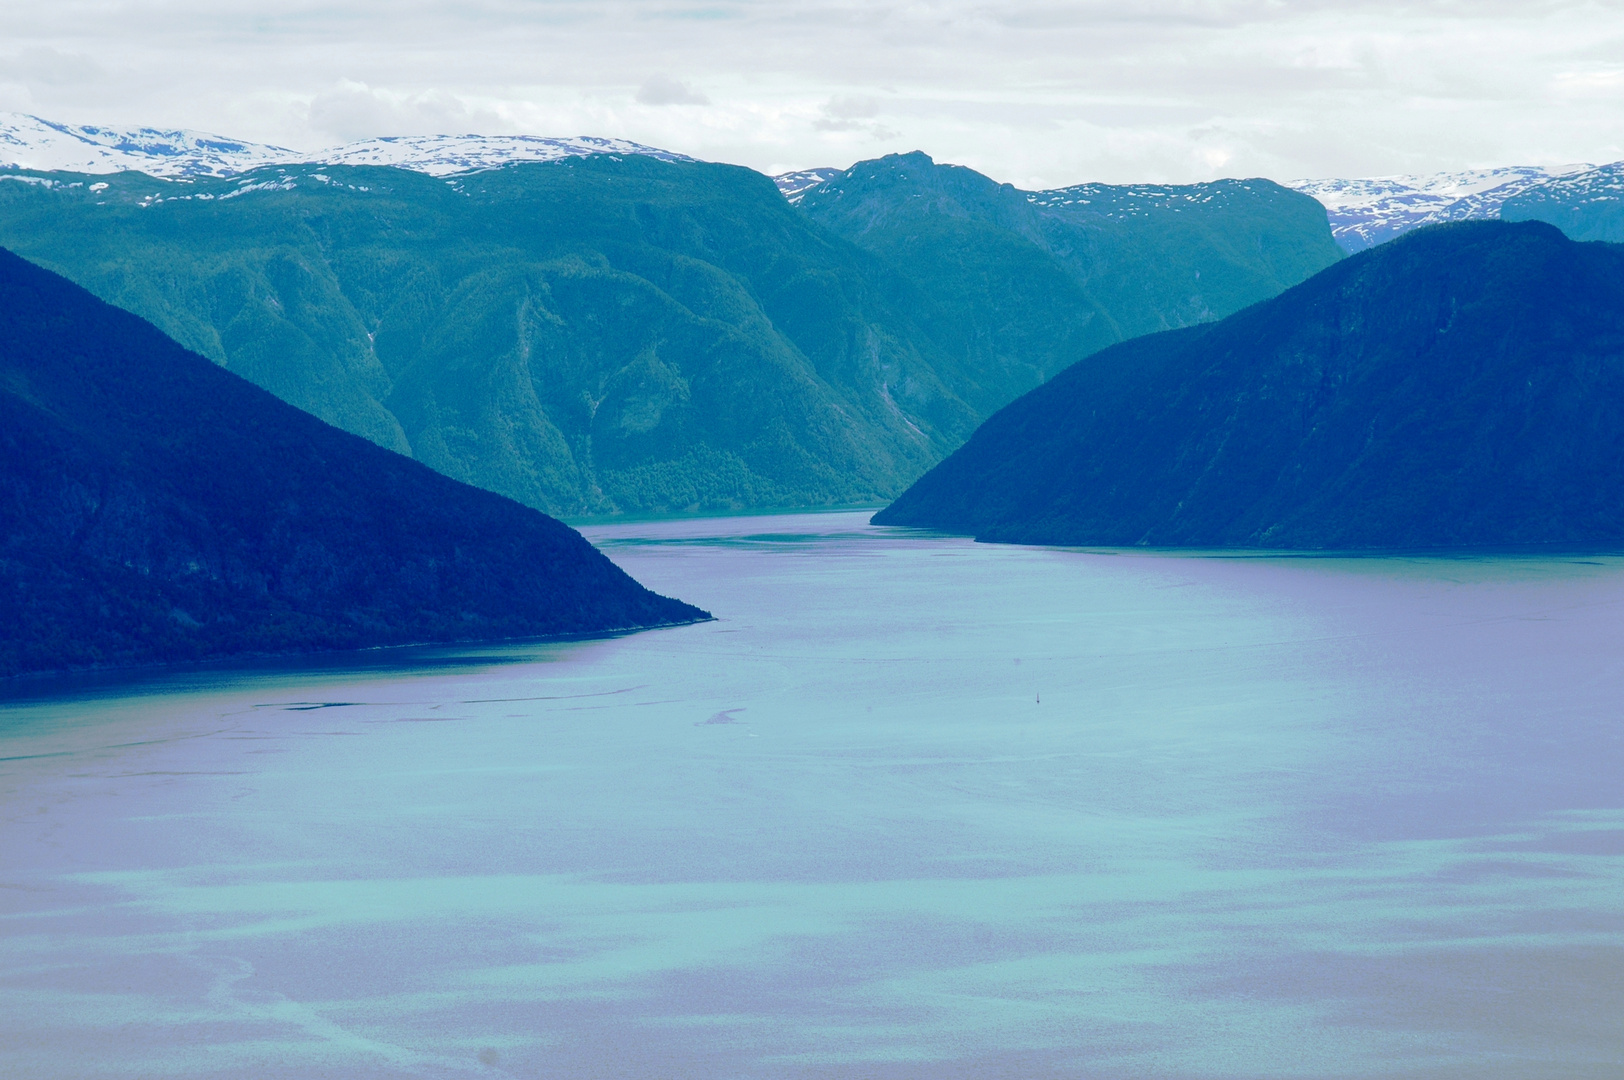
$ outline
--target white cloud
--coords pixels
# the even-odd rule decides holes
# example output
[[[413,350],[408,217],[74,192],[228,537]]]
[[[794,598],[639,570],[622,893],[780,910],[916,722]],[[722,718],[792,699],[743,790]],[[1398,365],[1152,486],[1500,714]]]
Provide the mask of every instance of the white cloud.
[[[1618,57],[1624,54],[1624,0],[938,0],[287,0],[273,8],[243,0],[65,0],[0,6],[0,96],[62,121],[194,127],[308,150],[365,135],[461,131],[613,135],[753,167],[845,165],[857,156],[917,148],[1019,184],[1055,185],[1083,180],[1196,180],[1218,175],[1365,175],[1495,164],[1624,159],[1624,112],[1618,108]]]

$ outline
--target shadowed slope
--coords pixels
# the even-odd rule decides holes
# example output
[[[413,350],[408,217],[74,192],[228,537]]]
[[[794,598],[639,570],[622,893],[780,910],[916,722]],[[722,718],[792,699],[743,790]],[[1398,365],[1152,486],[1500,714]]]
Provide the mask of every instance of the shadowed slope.
[[[931,526],[1004,542],[1304,548],[1436,547],[1624,541],[1624,247],[1573,243],[1549,225],[1481,222],[1425,229],[1342,262],[1292,290],[1213,325],[1153,335],[1096,354],[996,414],[961,448],[874,519],[879,523]]]
[[[565,525],[507,499],[469,487],[303,413],[168,339],[150,324],[104,303],[67,281],[0,250],[0,675],[53,668],[416,642],[600,632],[700,620],[704,612],[645,590]]]

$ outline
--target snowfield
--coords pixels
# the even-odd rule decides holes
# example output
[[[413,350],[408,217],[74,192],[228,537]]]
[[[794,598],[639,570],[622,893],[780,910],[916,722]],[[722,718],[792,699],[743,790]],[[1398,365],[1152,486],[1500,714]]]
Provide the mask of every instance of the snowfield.
[[[299,164],[396,166],[441,176],[493,168],[518,161],[541,161],[600,153],[650,156],[663,160],[694,160],[685,156],[626,140],[589,137],[557,138],[534,136],[435,135],[377,138],[310,153],[188,130],[124,129],[59,124],[26,114],[0,113],[0,167],[87,173],[142,172],[156,177],[231,176],[265,166]]]

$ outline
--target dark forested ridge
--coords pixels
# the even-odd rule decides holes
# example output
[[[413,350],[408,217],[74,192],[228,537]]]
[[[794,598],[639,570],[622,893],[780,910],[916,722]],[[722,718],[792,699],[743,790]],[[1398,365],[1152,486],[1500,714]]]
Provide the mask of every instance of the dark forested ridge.
[[[153,322],[177,340],[307,411],[458,478],[553,513],[573,515],[871,502],[890,498],[955,447],[993,410],[1090,351],[1134,334],[1224,314],[1293,283],[1320,266],[1290,253],[1334,246],[1318,205],[1234,192],[1204,203],[1062,228],[1039,248],[1003,226],[963,249],[859,231],[788,205],[768,178],[736,166],[600,155],[438,178],[401,169],[319,166],[262,169],[231,179],[8,173],[0,184],[0,242]],[[1080,213],[1077,196],[1042,218],[1050,224]]]
[[[1285,293],[1215,324],[1151,335],[1099,353],[996,414],[963,446],[874,519],[880,523],[935,527],[1002,542],[1331,549],[1624,543],[1624,246],[1570,241],[1549,224],[1476,222],[1426,228],[1350,258]]]
[[[8,252],[0,251],[0,673],[403,643],[601,632],[693,621],[706,613],[645,590],[565,525],[497,495],[475,489],[311,417],[176,344],[150,325]]]

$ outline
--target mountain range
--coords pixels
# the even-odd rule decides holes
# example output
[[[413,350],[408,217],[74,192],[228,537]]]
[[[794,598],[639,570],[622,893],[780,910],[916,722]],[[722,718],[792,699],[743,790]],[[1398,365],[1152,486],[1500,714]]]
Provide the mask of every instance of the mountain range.
[[[1616,544],[1624,539],[1624,245],[1574,242],[1546,222],[1463,222],[1425,228],[1342,261],[1292,289],[1219,322],[1141,337],[1095,354],[991,417],[967,443],[873,519],[880,524],[924,526],[1017,543],[1322,549],[1475,547],[1538,544]]]
[[[230,177],[15,171],[0,176],[0,243],[153,322],[175,339],[319,417],[458,478],[558,515],[886,502],[959,444],[986,415],[1090,352],[1136,334],[1223,316],[1301,280],[1339,257],[1318,203],[1265,181],[1149,191],[1105,189],[1045,207],[978,174],[910,154],[881,160],[793,207],[766,176],[736,166],[598,152],[443,177],[389,166],[273,166]]]
[[[99,174],[135,171],[163,178],[231,177],[268,166],[307,164],[350,165],[391,165],[441,176],[497,167],[519,161],[546,161],[597,154],[635,154],[676,161],[693,159],[626,140],[591,137],[558,138],[524,135],[434,135],[373,138],[311,153],[188,130],[145,128],[125,129],[56,123],[26,114],[0,113],[0,167]]]
[[[8,252],[0,251],[0,676],[42,670],[424,642],[597,633],[696,621],[706,613],[643,589],[569,527],[500,496],[475,489],[319,421],[171,341],[149,324]]]
[[[938,339],[953,340],[975,382],[959,392],[981,417],[1101,348],[1142,334],[1209,321],[1271,296],[1335,262],[1341,255],[1329,236],[1322,207],[1265,179],[1178,186],[1093,184],[1042,192],[1022,191],[964,167],[936,163],[918,151],[859,163],[802,192],[796,205],[809,220],[873,254],[935,303],[914,309],[917,317]]]
[[[1539,220],[1554,224],[1574,240],[1624,242],[1624,163],[1616,163],[1567,175],[1546,183],[1528,187],[1507,198],[1500,208],[1500,216],[1507,221]]]
[[[1576,239],[1600,239],[1624,243],[1624,162],[1600,167],[1580,164],[1561,167],[1520,166],[1439,173],[1350,179],[1310,179],[1281,181],[1283,187],[1308,195],[1325,207],[1332,236],[1344,252],[1355,253],[1425,225],[1464,220],[1545,220],[1558,225]],[[786,173],[774,178],[791,203],[800,204],[821,186],[845,175],[845,170],[822,168]],[[1069,194],[1082,195],[1108,186],[1084,184],[1062,189],[1024,193],[1035,205],[1065,205]],[[1146,192],[1155,192],[1157,185],[1137,185]],[[1116,190],[1131,191],[1135,185],[1121,185]]]
[[[445,135],[377,138],[310,153],[187,130],[125,129],[57,123],[25,114],[0,114],[0,168],[103,173],[132,170],[163,177],[232,176],[268,166],[307,164],[393,165],[446,176],[526,161],[599,153],[646,155],[665,160],[692,160],[682,155],[625,140],[588,137]],[[1566,229],[1565,220],[1577,216],[1592,224],[1597,217],[1590,205],[1600,198],[1610,219],[1624,197],[1617,183],[1624,162],[1612,165],[1518,166],[1367,178],[1325,178],[1282,181],[1284,186],[1311,196],[1327,208],[1333,237],[1346,252],[1359,251],[1424,225],[1459,220],[1495,219],[1510,204],[1509,221],[1532,214]],[[792,171],[773,178],[791,203],[847,170],[826,167]],[[1624,241],[1624,225],[1608,222],[1603,234],[1579,238]]]
[[[1492,170],[1446,177],[1299,183],[1340,210],[1266,179],[1190,185],[1100,185],[1027,192],[916,152],[773,177],[613,140],[438,136],[375,140],[328,152],[320,164],[291,164],[289,151],[184,132],[120,132],[11,118],[11,144],[95,150],[97,172],[11,168],[0,172],[0,242],[152,322],[180,342],[318,417],[464,481],[553,514],[576,516],[885,502],[895,497],[1000,408],[1100,350],[1143,335],[1218,321],[1330,268],[1346,248],[1396,235],[1420,222],[1487,215],[1552,221],[1581,239],[1624,237],[1621,167]],[[149,172],[115,171],[141,160]]]
[[[1288,180],[1285,185],[1314,197],[1327,207],[1333,235],[1344,249],[1353,253],[1386,241],[1418,227],[1452,221],[1500,218],[1503,207],[1527,193],[1545,191],[1566,202],[1558,193],[1569,191],[1567,185],[1596,171],[1592,165],[1573,165],[1555,168],[1525,166],[1359,179]]]

